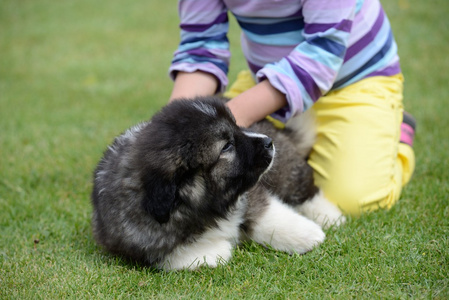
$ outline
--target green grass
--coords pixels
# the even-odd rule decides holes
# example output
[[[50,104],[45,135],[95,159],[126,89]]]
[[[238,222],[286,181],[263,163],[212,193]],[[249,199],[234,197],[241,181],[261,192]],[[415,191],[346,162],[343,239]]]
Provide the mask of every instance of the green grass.
[[[343,227],[329,233],[324,244],[305,256],[290,256],[249,243],[238,248],[229,264],[213,269],[164,273],[129,263],[107,254],[94,244],[90,226],[90,198],[92,171],[106,146],[114,136],[135,123],[148,118],[166,103],[171,87],[167,69],[178,42],[176,1],[164,1],[4,0],[0,2],[0,290],[1,299],[118,298],[162,298],[173,299],[208,298],[331,299],[364,298],[427,298],[444,299],[449,297],[449,158],[447,153],[449,148],[449,42],[448,0],[421,1],[415,0],[384,1],[399,45],[403,70],[406,77],[405,100],[407,108],[419,120],[418,136],[415,144],[417,167],[414,177],[403,193],[402,198],[390,211],[379,211],[351,220]],[[230,78],[246,66],[239,49],[239,39],[235,23],[232,24],[231,44],[234,50]]]

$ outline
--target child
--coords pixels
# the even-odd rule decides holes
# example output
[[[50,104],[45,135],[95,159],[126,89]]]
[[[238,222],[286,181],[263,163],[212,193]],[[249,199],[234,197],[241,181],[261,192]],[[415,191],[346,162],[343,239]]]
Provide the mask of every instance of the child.
[[[292,116],[310,109],[316,114],[318,123],[318,135],[308,163],[314,168],[315,183],[322,188],[328,199],[336,204],[347,214],[354,215],[379,208],[389,208],[399,199],[402,187],[410,180],[415,164],[412,146],[415,126],[414,118],[407,114],[403,119],[403,82],[396,45],[388,20],[378,0],[244,0],[179,0],[181,41],[170,68],[170,75],[175,81],[170,99],[210,95],[224,92],[228,83],[227,76],[230,55],[227,37],[228,25],[228,12],[234,14],[242,30],[241,43],[250,71],[242,71],[225,96],[232,98],[228,105],[235,117],[238,125],[247,127],[269,115],[282,125]]]

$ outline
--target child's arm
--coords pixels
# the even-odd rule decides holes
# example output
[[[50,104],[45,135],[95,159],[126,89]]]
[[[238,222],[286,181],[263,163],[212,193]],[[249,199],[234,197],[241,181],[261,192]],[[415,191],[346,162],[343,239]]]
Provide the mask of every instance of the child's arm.
[[[193,98],[197,96],[210,96],[215,94],[218,84],[216,77],[209,73],[198,71],[192,73],[180,72],[177,73],[173,89],[170,97],[170,101],[181,98]]]
[[[268,80],[264,80],[253,87],[242,93],[228,102],[228,106],[236,119],[238,126],[248,127],[270,114],[287,105],[286,97],[271,85]],[[192,98],[198,96],[207,96],[214,95],[218,86],[217,79],[211,74],[197,71],[192,73],[178,72],[170,99],[170,101],[180,98]]]
[[[261,120],[270,114],[282,108],[287,105],[287,101],[285,95],[273,87],[268,80],[264,80],[256,85],[237,96],[228,102],[228,106],[233,114],[239,126],[248,127],[254,123]]]

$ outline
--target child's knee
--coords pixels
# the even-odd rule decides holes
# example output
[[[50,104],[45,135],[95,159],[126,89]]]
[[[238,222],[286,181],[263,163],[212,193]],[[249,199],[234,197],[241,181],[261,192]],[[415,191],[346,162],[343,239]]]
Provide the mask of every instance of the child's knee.
[[[354,216],[359,216],[364,212],[390,208],[399,198],[402,185],[397,183],[395,178],[372,178],[368,181],[365,176],[351,176],[347,175],[323,183],[318,180],[316,184],[322,188],[327,198],[332,202],[337,205],[344,214]]]

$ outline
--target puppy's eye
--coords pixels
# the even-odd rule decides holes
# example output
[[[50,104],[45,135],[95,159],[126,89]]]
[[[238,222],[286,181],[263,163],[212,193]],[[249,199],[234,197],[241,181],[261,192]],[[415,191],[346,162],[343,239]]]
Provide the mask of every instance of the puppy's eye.
[[[233,149],[234,146],[232,142],[227,142],[222,149],[221,152],[222,153],[228,152]]]

